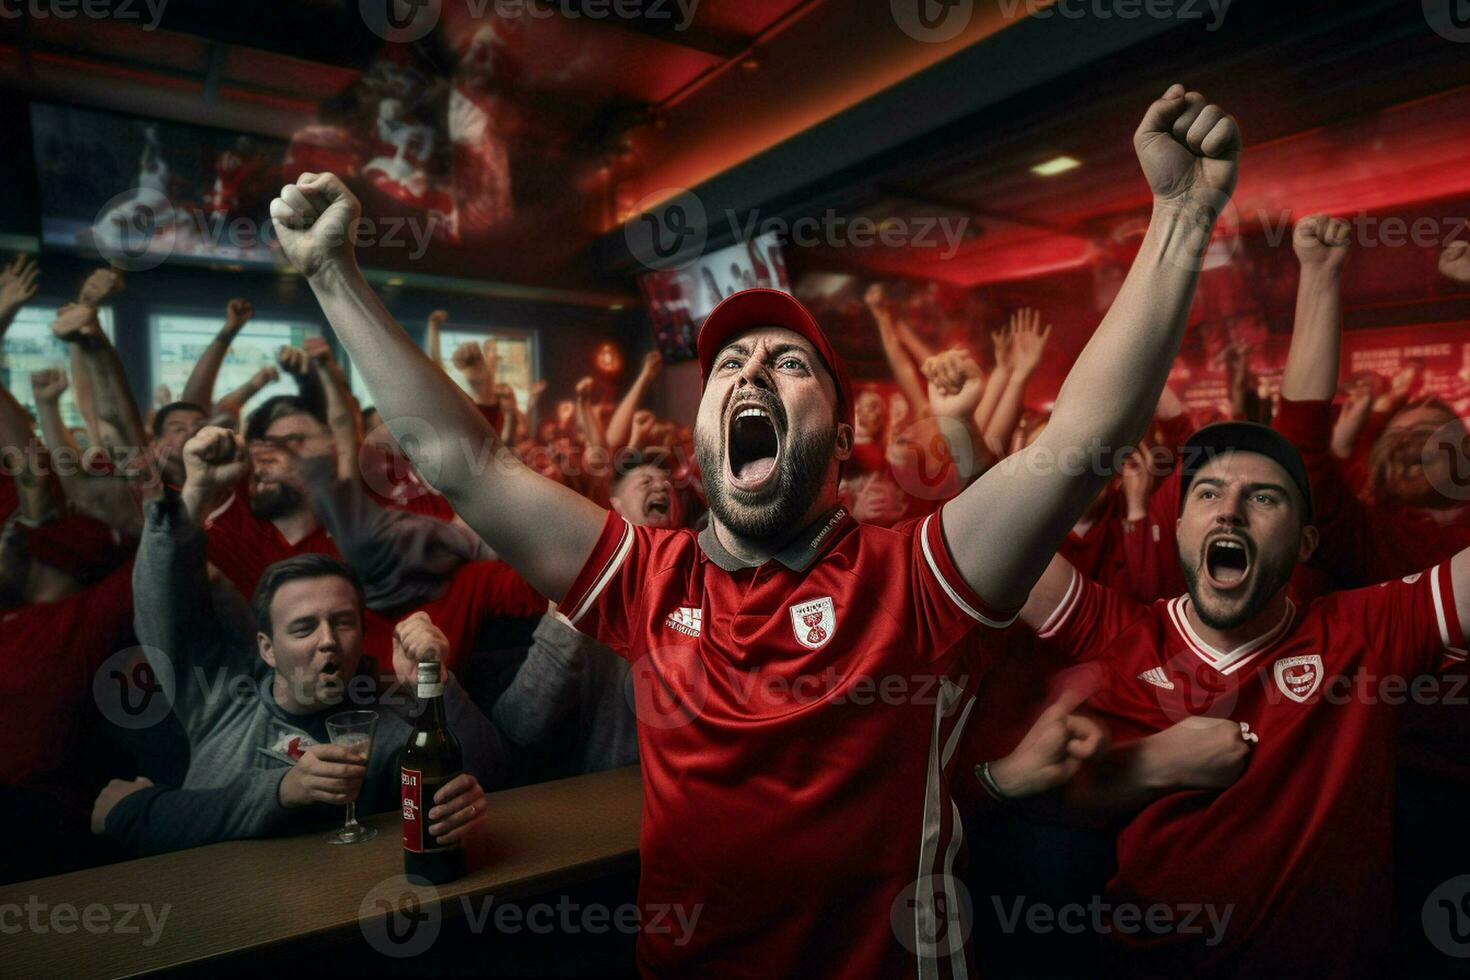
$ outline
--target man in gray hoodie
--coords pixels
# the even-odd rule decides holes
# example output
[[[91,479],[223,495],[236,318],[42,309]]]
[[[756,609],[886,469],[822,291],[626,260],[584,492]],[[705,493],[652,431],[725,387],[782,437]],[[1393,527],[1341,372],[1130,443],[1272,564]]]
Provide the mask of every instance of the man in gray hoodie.
[[[398,756],[421,706],[412,691],[418,660],[443,658],[448,643],[423,613],[408,618],[395,629],[393,668],[399,683],[384,689],[373,660],[362,657],[362,587],[353,571],[330,555],[305,554],[272,565],[261,579],[251,609],[228,583],[209,581],[201,520],[216,489],[237,483],[247,460],[241,438],[225,429],[205,428],[183,449],[188,477],[183,492],[151,504],[134,568],[135,626],[140,642],[191,743],[191,765],[180,788],[154,787],[145,780],[110,783],[94,805],[93,828],[146,855],[230,839],[279,835],[342,819],[341,806],[354,797],[365,814],[399,806]],[[496,730],[449,675],[444,693],[449,724],[463,745],[464,774],[439,789],[428,830],[445,843],[467,836],[485,816],[483,785],[500,785],[508,762]],[[370,754],[329,743],[325,718],[346,708],[373,710],[380,716]]]

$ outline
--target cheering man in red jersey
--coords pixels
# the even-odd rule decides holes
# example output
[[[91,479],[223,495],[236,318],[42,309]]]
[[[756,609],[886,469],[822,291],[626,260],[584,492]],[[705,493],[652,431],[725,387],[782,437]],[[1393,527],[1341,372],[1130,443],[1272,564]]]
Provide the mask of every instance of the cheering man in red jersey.
[[[419,414],[413,461],[475,530],[575,624],[633,661],[645,788],[641,902],[672,907],[690,929],[678,930],[650,914],[640,937],[639,964],[645,975],[714,977],[947,975],[966,972],[950,865],[962,841],[944,779],[965,714],[959,687],[946,681],[957,641],[978,623],[995,630],[1012,620],[1061,539],[1111,473],[1112,448],[1133,445],[1151,416],[1178,345],[1214,221],[1235,187],[1241,143],[1234,119],[1177,84],[1149,107],[1134,142],[1156,202],[1148,233],[1128,279],[1066,382],[1045,435],[905,533],[855,523],[837,502],[838,471],[853,449],[852,400],[843,363],[809,313],[787,294],[758,288],[735,294],[709,315],[697,341],[705,387],[696,422],[696,453],[712,511],[704,533],[637,527],[525,467],[492,433],[478,411],[395,323],[359,273],[350,243],[361,206],[336,176],[310,173],[284,188],[270,209],[283,250],[311,286],[390,427]]]
[[[1294,605],[1285,587],[1296,565],[1310,557],[1318,542],[1307,468],[1298,450],[1272,429],[1250,423],[1224,423],[1200,429],[1185,447],[1178,543],[1188,594],[1145,606],[1083,578],[1057,558],[1022,611],[1022,619],[1084,660],[1098,658],[1104,678],[1089,703],[1107,716],[1119,753],[1133,740],[1195,718],[1236,721],[1253,750],[1243,776],[1219,792],[1174,792],[1145,806],[1118,837],[1118,871],[1104,898],[1114,917],[1108,931],[1119,975],[1155,977],[1384,976],[1391,887],[1390,835],[1398,713],[1411,677],[1463,663],[1465,623],[1470,622],[1470,551],[1402,579]]]

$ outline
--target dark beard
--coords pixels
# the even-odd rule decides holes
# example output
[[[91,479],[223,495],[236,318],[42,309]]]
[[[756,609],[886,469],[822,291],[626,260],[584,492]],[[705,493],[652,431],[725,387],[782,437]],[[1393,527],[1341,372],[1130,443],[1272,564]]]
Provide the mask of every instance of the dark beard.
[[[1261,565],[1239,611],[1230,616],[1215,616],[1200,599],[1198,591],[1199,568],[1185,560],[1181,553],[1180,562],[1192,603],[1201,621],[1214,630],[1227,631],[1240,627],[1260,613],[1267,604],[1289,581],[1296,564],[1294,560],[1284,559],[1277,568],[1266,564]],[[1264,561],[1258,555],[1256,561]]]
[[[749,541],[781,544],[797,530],[824,486],[828,468],[835,454],[837,429],[835,424],[801,442],[789,433],[772,487],[756,502],[739,501],[724,481],[725,461],[721,446],[705,432],[697,430],[695,453],[710,511],[731,532]]]
[[[296,487],[280,483],[266,485],[249,496],[249,507],[253,515],[262,520],[273,520],[286,517],[296,513],[302,508],[305,502],[305,495]]]

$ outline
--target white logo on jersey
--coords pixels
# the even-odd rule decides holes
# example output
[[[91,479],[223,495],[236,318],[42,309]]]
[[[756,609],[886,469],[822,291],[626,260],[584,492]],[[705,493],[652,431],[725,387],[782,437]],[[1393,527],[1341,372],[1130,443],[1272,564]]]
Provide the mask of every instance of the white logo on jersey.
[[[681,607],[668,616],[665,623],[666,627],[692,637],[700,637],[702,626],[702,609],[688,607]]]
[[[1421,571],[1405,576],[1402,581],[1406,584],[1412,585],[1418,581],[1424,573]]]
[[[1319,688],[1323,678],[1323,664],[1320,656],[1316,654],[1285,658],[1277,661],[1273,667],[1274,678],[1281,691],[1288,697],[1300,703],[1305,703]]]
[[[1138,675],[1138,679],[1160,688],[1168,690],[1173,690],[1175,686],[1166,673],[1163,667],[1157,667],[1148,670]]]
[[[832,597],[825,597],[788,607],[796,640],[807,648],[815,650],[825,646],[835,630],[835,606]]]

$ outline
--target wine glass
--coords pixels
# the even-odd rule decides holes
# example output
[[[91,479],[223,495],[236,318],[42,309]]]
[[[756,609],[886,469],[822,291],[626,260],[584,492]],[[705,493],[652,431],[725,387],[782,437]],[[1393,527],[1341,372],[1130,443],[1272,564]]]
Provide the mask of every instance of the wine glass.
[[[377,716],[374,711],[356,710],[334,714],[325,721],[331,744],[362,749],[365,766],[370,756]],[[346,818],[344,826],[327,837],[326,842],[333,844],[354,844],[368,841],[377,836],[377,829],[360,824],[355,817],[355,798],[346,804]]]

